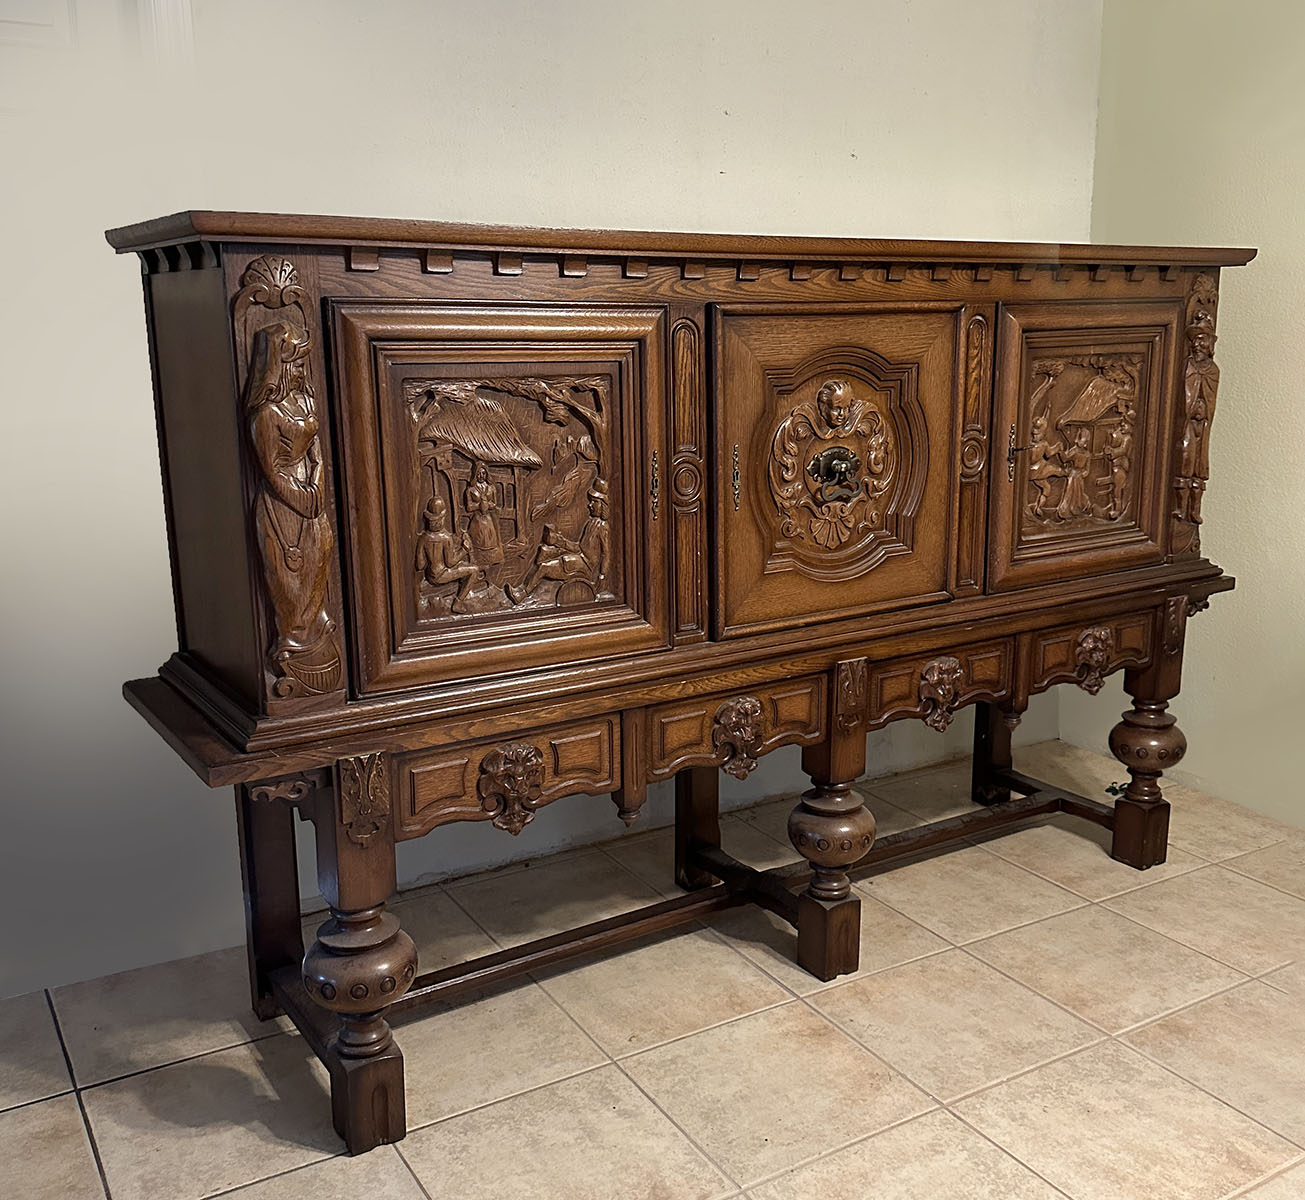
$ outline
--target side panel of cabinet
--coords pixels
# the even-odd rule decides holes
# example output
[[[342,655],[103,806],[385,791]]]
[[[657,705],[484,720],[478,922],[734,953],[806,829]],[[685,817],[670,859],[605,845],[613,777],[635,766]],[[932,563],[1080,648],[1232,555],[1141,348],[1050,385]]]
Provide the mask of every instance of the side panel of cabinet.
[[[340,302],[334,307],[344,488],[349,513],[348,564],[360,691],[367,692],[647,650],[669,644],[667,518],[652,486],[656,462],[667,462],[664,310],[660,308],[580,308]]]
[[[989,586],[1001,590],[1161,562],[1167,551],[1166,485],[1175,391],[1174,357],[1181,309],[1175,300],[1133,302],[1067,302],[1010,306],[1001,310],[994,420],[998,462],[1003,442],[1007,452],[1006,468],[993,471],[989,548]]]
[[[714,310],[715,472],[716,476],[715,629],[722,638],[947,599],[959,590],[974,591],[982,563],[962,561],[962,547],[977,547],[981,538],[957,530],[961,519],[982,529],[982,504],[967,503],[958,517],[958,481],[978,485],[986,462],[982,419],[971,421],[963,393],[962,338],[967,312],[959,307],[842,306],[834,308],[752,305]],[[986,378],[981,344],[976,389]],[[963,432],[979,442],[961,455]]]

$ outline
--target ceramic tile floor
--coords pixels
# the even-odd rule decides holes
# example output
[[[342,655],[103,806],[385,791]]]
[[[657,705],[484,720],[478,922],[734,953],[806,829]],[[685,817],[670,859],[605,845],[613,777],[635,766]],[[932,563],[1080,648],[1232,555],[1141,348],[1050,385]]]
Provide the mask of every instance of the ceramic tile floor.
[[[330,1126],[324,1071],[285,1022],[259,1023],[248,1011],[242,950],[223,951],[0,1002],[0,1196],[36,1200],[188,1200],[221,1195],[253,1200],[511,1200],[727,1200],[979,1200],[1303,1200],[1305,1196],[1305,832],[1176,786],[1169,863],[1141,874],[1108,859],[1104,830],[1060,817],[953,852],[898,865],[863,879],[862,970],[825,985],[794,968],[792,929],[750,907],[396,1023],[408,1068],[409,1138],[356,1159],[345,1158]],[[660,831],[406,894],[395,905],[432,967],[672,895],[670,832]],[[967,810],[967,763],[868,781],[861,787],[886,832]],[[1017,754],[1018,768],[1095,796],[1122,772],[1111,759],[1048,742]],[[783,834],[791,799],[732,814],[723,823],[727,849],[760,867],[792,860]]]

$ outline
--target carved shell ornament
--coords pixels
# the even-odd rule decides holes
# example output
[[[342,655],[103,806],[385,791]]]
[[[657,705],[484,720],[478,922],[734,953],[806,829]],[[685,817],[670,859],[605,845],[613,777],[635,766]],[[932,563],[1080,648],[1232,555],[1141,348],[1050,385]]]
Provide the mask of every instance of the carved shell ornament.
[[[931,661],[922,669],[919,687],[919,696],[925,710],[924,723],[941,733],[948,728],[955,714],[959,697],[959,689],[964,679],[964,668],[957,658],[950,656],[942,656]]]
[[[762,732],[762,705],[756,697],[745,696],[732,699],[721,705],[715,715],[712,738],[717,755],[722,758],[721,768],[739,780],[745,779],[756,766]]]
[[[833,376],[820,384],[813,401],[801,401],[781,423],[773,436],[768,469],[769,488],[780,519],[780,532],[786,538],[832,551],[882,525],[882,515],[873,504],[889,489],[897,469],[897,450],[890,426],[872,399],[858,396],[852,380]]]

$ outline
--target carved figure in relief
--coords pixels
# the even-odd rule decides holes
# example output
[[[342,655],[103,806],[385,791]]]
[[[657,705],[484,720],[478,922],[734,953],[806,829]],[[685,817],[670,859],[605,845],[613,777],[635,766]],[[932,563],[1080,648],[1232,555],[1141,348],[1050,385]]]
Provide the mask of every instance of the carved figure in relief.
[[[542,581],[558,581],[573,599],[594,598],[604,595],[610,557],[610,531],[607,519],[606,485],[599,479],[588,494],[589,517],[578,539],[572,540],[556,529],[547,526],[533,566],[520,586],[509,586],[507,591],[514,604],[521,604]]]
[[[1051,500],[1053,488],[1052,481],[1064,477],[1065,472],[1060,463],[1064,447],[1059,441],[1052,441],[1047,435],[1048,419],[1045,414],[1034,419],[1032,426],[1032,443],[1030,447],[1029,476],[1036,493],[1031,509],[1034,516],[1040,518],[1044,516],[1046,506]]]
[[[889,427],[873,402],[858,397],[850,380],[835,377],[822,383],[812,401],[800,402],[781,423],[772,440],[769,473],[771,493],[781,518],[781,532],[785,538],[808,540],[824,550],[834,549],[879,524],[882,516],[871,503],[888,490],[895,472],[896,454]]]
[[[268,654],[273,693],[279,700],[321,694],[338,688],[343,672],[335,623],[328,611],[328,591],[334,539],[310,368],[312,343],[298,271],[291,261],[278,255],[265,255],[251,260],[240,278],[240,288],[233,300],[233,320],[245,355],[244,404],[255,470],[253,516],[263,568],[263,582],[272,614],[273,635]]]
[[[1176,489],[1176,517],[1195,525],[1202,523],[1201,504],[1209,473],[1208,432],[1214,414],[1220,370],[1213,359],[1215,336],[1213,316],[1208,309],[1198,308],[1196,315],[1186,329],[1190,352],[1184,370],[1185,421],[1180,449],[1180,466]]]
[[[1061,499],[1055,511],[1057,517],[1064,520],[1091,514],[1093,510],[1093,503],[1087,487],[1087,481],[1092,462],[1091,435],[1087,428],[1080,427],[1075,436],[1073,444],[1060,455],[1066,468],[1065,473],[1066,481]]]
[[[246,395],[247,421],[261,479],[255,506],[255,524],[278,636],[271,656],[281,675],[273,689],[281,697],[328,691],[339,683],[342,665],[333,635],[335,627],[325,608],[334,537],[328,510],[314,394],[305,371],[311,342],[305,330],[286,321],[274,321],[255,332]]]
[[[473,477],[464,494],[464,507],[468,515],[468,534],[474,560],[488,575],[489,569],[503,564],[504,554],[498,520],[499,503],[497,487],[489,478],[487,466],[482,462],[476,464]]]
[[[426,583],[433,587],[456,582],[459,590],[451,603],[452,612],[469,611],[467,605],[475,583],[483,578],[484,572],[470,558],[471,540],[466,534],[459,540],[451,531],[447,505],[437,496],[428,502],[423,516],[425,529],[418,537],[416,556],[416,568]],[[436,603],[433,597],[423,597],[425,605]]]
[[[1137,394],[1141,357],[1135,354],[1083,354],[1036,361],[1032,370],[1037,383],[1028,398],[1032,415],[1026,514],[1037,524],[1078,524],[1093,520],[1116,521],[1126,515],[1133,491],[1134,433],[1137,416]]]
[[[561,606],[614,598],[620,585],[619,558],[608,519],[611,496],[602,461],[612,440],[608,408],[611,382],[607,376],[523,377],[405,380],[404,393],[412,415],[420,491],[426,502],[440,500],[447,511],[440,532],[449,536],[440,552],[441,591],[425,565],[431,556],[418,549],[419,610],[430,618],[515,608]],[[486,582],[461,582],[466,567],[473,567]]]
[[[1109,468],[1109,476],[1099,481],[1109,487],[1111,497],[1108,515],[1111,519],[1117,519],[1122,515],[1126,502],[1126,491],[1132,468],[1132,425],[1122,421],[1112,432],[1103,453]]]

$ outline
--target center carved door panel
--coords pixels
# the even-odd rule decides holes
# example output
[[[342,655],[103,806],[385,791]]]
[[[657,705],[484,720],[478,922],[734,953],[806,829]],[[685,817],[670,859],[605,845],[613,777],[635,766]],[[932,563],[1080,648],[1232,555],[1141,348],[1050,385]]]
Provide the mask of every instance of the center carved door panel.
[[[984,466],[981,445],[975,470],[962,471],[958,415],[984,430],[987,416],[968,411],[984,404],[983,317],[971,317],[977,340],[974,397],[959,397],[958,340],[964,310],[843,308],[829,311],[742,305],[716,311],[717,636],[736,636],[820,618],[832,619],[948,598],[956,579],[956,479],[978,482]],[[981,504],[964,515],[982,524]]]
[[[1163,510],[1174,391],[1173,358],[1179,312],[1176,302],[1159,301],[1142,303],[1066,303],[1011,306],[1001,312],[995,423],[997,441],[1005,440],[1005,469],[997,472],[992,491],[993,512],[989,580],[999,590],[1162,561],[1168,520]]]
[[[354,508],[349,525],[349,591],[359,618],[358,675],[362,692],[644,650],[668,644],[664,521],[655,497],[658,460],[665,461],[664,316],[661,309],[476,308],[433,305],[338,304],[334,316],[340,351],[344,467]]]

